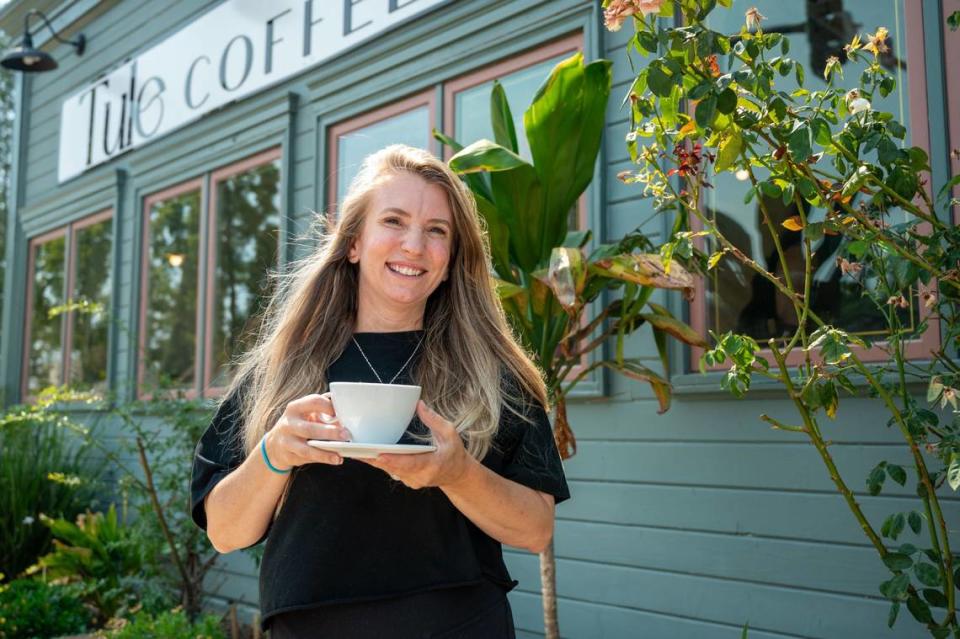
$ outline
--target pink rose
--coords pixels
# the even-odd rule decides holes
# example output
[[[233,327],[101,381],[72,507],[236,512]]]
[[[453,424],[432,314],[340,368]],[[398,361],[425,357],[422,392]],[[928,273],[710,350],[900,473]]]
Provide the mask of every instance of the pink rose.
[[[667,0],[613,0],[604,11],[604,19],[606,28],[611,31],[618,31],[621,27],[624,20],[630,16],[639,13],[645,16],[649,14],[659,12],[661,5]]]

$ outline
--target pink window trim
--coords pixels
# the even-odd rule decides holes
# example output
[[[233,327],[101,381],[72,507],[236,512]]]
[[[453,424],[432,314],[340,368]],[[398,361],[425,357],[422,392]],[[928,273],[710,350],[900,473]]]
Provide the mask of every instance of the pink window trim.
[[[945,74],[947,98],[948,131],[949,135],[950,169],[949,178],[960,174],[960,158],[952,153],[955,149],[960,149],[960,79],[955,72]],[[941,3],[943,12],[941,18],[944,48],[943,67],[948,68],[960,58],[960,33],[950,31],[945,19],[954,11],[960,8],[957,4]],[[960,206],[956,206],[953,211],[955,224],[960,224]],[[960,198],[960,184],[953,188],[953,196]]]
[[[30,239],[28,250],[27,290],[24,320],[24,347],[21,370],[21,397],[24,402],[32,402],[35,398],[29,394],[29,363],[31,336],[31,319],[33,311],[35,276],[35,254],[38,247],[52,240],[67,236],[68,232],[70,245],[67,257],[68,261],[64,266],[66,270],[66,284],[65,299],[67,304],[72,301],[76,275],[76,259],[77,231],[112,217],[113,209],[105,209],[65,226]],[[61,327],[61,369],[60,384],[69,380],[72,336],[73,311],[68,311],[63,317]]]
[[[521,70],[563,54],[572,54],[577,51],[582,51],[584,39],[582,31],[578,31],[520,54],[494,63],[456,78],[444,84],[444,107],[442,129],[452,136],[454,132],[456,95],[461,92],[493,80]],[[579,229],[586,229],[588,225],[588,200],[585,192],[577,201]],[[583,355],[579,363],[569,372],[569,379],[576,378],[589,364],[587,356]],[[444,159],[448,160],[453,154],[450,148],[444,146]],[[589,319],[585,316],[581,319],[581,326],[586,326]]]
[[[910,132],[912,136],[913,145],[921,147],[929,153],[929,138],[926,101],[927,87],[923,71],[926,67],[923,42],[923,20],[921,3],[904,0],[906,48],[910,67],[921,71],[909,79]],[[938,322],[931,322],[922,339],[909,341],[904,348],[908,359],[924,359],[940,344],[940,331]],[[690,305],[691,325],[702,336],[707,334],[705,287],[701,277],[701,285],[694,300]],[[854,351],[864,361],[873,362],[885,360],[887,355],[881,350],[887,343],[882,341],[865,350],[854,347]],[[691,347],[690,365],[692,370],[697,370],[704,348]],[[802,352],[794,350],[787,359],[787,365],[796,366],[805,360]],[[929,309],[920,304],[918,323],[930,315]],[[771,351],[764,348],[759,354],[774,364]],[[726,366],[707,367],[707,370],[726,370]],[[691,223],[692,227],[699,231],[699,223]],[[701,250],[704,243],[699,242]]]
[[[214,287],[216,276],[217,244],[216,240],[217,220],[217,196],[219,183],[236,175],[280,159],[282,152],[281,147],[277,146],[230,165],[219,168],[211,174],[207,221],[207,292],[204,312],[205,332],[204,348],[205,352],[202,381],[203,397],[219,397],[226,391],[226,387],[216,387],[210,386],[213,374],[213,307],[216,302]],[[280,188],[282,189],[285,176],[281,176]]]
[[[431,127],[435,126],[436,118],[436,91],[431,88],[400,100],[339,122],[329,127],[328,132],[327,156],[328,160],[325,183],[326,187],[326,213],[328,217],[335,215],[337,206],[338,148],[338,142],[340,137],[351,132],[424,106],[428,106],[428,120]]]
[[[149,295],[150,210],[155,203],[193,191],[200,191],[202,200],[203,178],[196,178],[144,196],[142,214],[143,223],[142,244],[139,322],[137,380],[136,397],[147,401],[154,398],[154,394],[143,392],[145,373],[146,345],[147,341],[146,330],[147,303]],[[197,286],[197,315],[195,326],[199,327],[202,320],[201,287]],[[195,378],[193,387],[182,389],[188,399],[195,399],[197,395]],[[196,370],[202,345],[197,341],[194,364]],[[201,228],[203,223],[203,214],[201,210]]]

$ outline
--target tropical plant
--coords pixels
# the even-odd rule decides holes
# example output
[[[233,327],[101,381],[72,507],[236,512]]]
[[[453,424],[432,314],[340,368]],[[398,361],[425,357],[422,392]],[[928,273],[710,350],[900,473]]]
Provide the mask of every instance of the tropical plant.
[[[65,415],[51,411],[52,395],[48,393],[40,396],[33,406],[13,407],[0,416],[0,572],[14,578],[50,549],[51,537],[50,530],[40,522],[41,515],[72,518],[93,504],[97,471],[90,454],[90,447],[74,434],[77,426]]]
[[[888,72],[890,47],[885,27],[865,37],[857,34],[844,49],[846,60],[831,56],[823,61],[824,88],[805,88],[805,67],[790,56],[790,41],[780,33],[764,33],[758,9],[746,11],[746,24],[735,34],[713,30],[707,19],[718,3],[729,8],[731,0],[647,2],[642,12],[626,1],[605,2],[608,26],[615,29],[630,14],[635,31],[628,48],[648,57],[624,101],[632,111],[627,146],[637,167],[619,176],[627,183],[641,183],[659,211],[672,217],[672,232],[660,252],[698,273],[733,267],[752,275],[777,301],[778,333],[758,343],[755,331],[711,332],[714,345],[703,354],[702,367],[727,366],[722,385],[739,398],[748,392],[755,377],[773,380],[797,410],[798,425],[761,415],[773,428],[805,436],[818,452],[833,483],[890,574],[877,588],[890,602],[888,624],[893,627],[902,606],[935,637],[960,636],[956,612],[959,555],[953,553],[938,491],[960,488],[960,422],[957,411],[960,278],[960,229],[951,223],[949,193],[960,177],[943,186],[939,206],[929,192],[930,168],[925,150],[905,145],[906,127],[877,106],[896,89],[896,78]],[[869,521],[830,451],[823,424],[839,412],[841,390],[855,396],[865,392],[882,404],[903,443],[899,456],[910,461],[905,465],[881,459],[865,481],[869,494],[879,494],[887,477],[901,485],[914,481],[918,503],[914,511],[891,513],[882,523]],[[749,185],[745,204],[755,201],[773,255],[767,264],[751,257],[704,204],[705,195],[729,171]],[[817,306],[815,274],[828,254],[838,282],[861,296],[858,308],[882,325],[881,335],[861,337],[834,324],[848,324]],[[943,334],[925,362],[908,359],[907,346],[938,327]],[[843,65],[865,63],[854,87],[840,88]],[[927,549],[897,541],[906,527],[930,537]],[[912,393],[918,383],[929,388],[925,400]],[[868,347],[880,362],[866,361]]]
[[[37,637],[54,637],[87,631],[91,623],[91,615],[84,605],[77,585],[57,585],[34,579],[17,579],[0,587],[0,639],[33,639]]]
[[[435,130],[434,136],[457,151],[448,163],[469,184],[488,230],[498,291],[510,321],[522,343],[544,371],[550,398],[554,405],[554,433],[563,459],[576,453],[575,438],[567,418],[567,398],[576,385],[593,371],[604,367],[650,384],[664,412],[670,407],[670,385],[663,375],[649,368],[638,359],[624,357],[624,338],[645,324],[650,324],[666,371],[667,367],[667,335],[691,344],[706,345],[702,338],[650,298],[656,289],[676,289],[691,294],[694,280],[680,264],[669,266],[639,230],[589,251],[590,230],[568,231],[568,217],[592,179],[603,132],[605,111],[611,87],[611,62],[603,60],[584,65],[580,52],[556,65],[524,113],[524,128],[532,156],[532,163],[520,157],[512,115],[502,86],[495,81],[491,96],[492,127],[496,141],[479,140],[466,147]],[[541,556],[545,629],[548,637],[558,637],[553,543]],[[601,348],[612,338],[616,339],[615,356],[605,359]],[[589,317],[596,304],[603,305],[596,317]],[[606,301],[604,293],[616,293],[617,299]],[[584,362],[590,354],[598,355],[593,362]]]
[[[96,611],[97,621],[101,624],[117,616],[125,616],[135,609],[159,610],[170,605],[171,594],[157,588],[146,560],[150,549],[134,528],[125,525],[119,519],[115,508],[112,504],[106,513],[89,511],[78,516],[75,522],[42,516],[43,523],[49,527],[54,537],[54,550],[38,560],[37,564],[29,569],[30,574],[43,574],[44,578],[79,584],[79,595]]]

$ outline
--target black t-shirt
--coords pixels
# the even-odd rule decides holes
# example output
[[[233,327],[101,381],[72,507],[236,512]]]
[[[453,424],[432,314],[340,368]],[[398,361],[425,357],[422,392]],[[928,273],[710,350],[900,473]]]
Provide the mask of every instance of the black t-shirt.
[[[338,603],[368,601],[489,580],[508,591],[515,586],[503,562],[501,544],[483,532],[458,511],[439,488],[410,489],[381,470],[349,458],[341,465],[311,464],[294,469],[287,499],[269,530],[260,571],[260,605],[264,621],[279,613]],[[483,465],[507,479],[554,496],[557,504],[570,496],[547,414],[535,399],[529,398],[521,409],[530,422],[521,419],[504,407],[492,448],[482,461]],[[196,449],[192,479],[192,515],[198,526],[207,528],[203,499],[222,478],[245,460],[239,443],[242,423],[237,394],[224,400]],[[423,334],[419,331],[392,333],[357,333],[356,338],[381,378],[390,379],[405,363]],[[375,375],[352,342],[328,371],[328,381],[377,382]],[[409,370],[415,366],[415,358],[394,383],[410,383]],[[409,430],[423,433],[427,429],[415,417]],[[414,443],[407,434],[400,443]]]

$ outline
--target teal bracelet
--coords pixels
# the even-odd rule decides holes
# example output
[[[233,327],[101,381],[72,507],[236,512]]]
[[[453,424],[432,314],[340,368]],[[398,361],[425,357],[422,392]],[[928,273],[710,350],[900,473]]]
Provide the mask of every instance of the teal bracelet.
[[[275,467],[271,462],[268,456],[265,444],[265,437],[261,439],[261,445],[260,447],[263,459],[265,463],[269,470],[277,474],[281,474],[285,475],[291,472],[291,469],[282,470]]]

